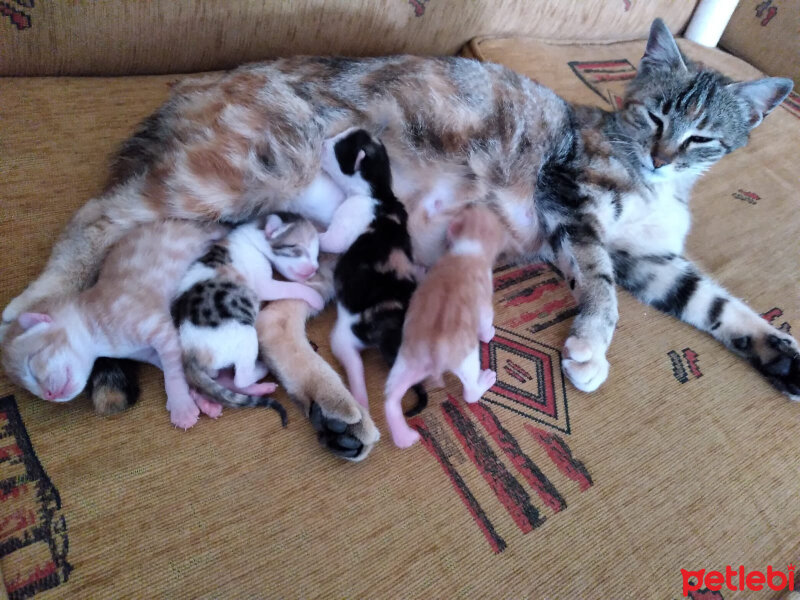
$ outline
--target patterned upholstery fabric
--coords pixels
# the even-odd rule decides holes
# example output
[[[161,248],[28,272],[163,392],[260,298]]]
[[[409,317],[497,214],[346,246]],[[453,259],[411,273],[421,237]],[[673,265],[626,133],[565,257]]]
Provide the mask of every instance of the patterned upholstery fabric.
[[[576,309],[566,285],[547,264],[500,265],[495,273],[496,339],[483,348],[482,360],[498,369],[498,382],[480,405],[464,405],[455,381],[432,393],[429,408],[415,420],[424,442],[404,452],[390,445],[379,402],[386,369],[375,352],[365,355],[373,413],[385,437],[366,460],[353,466],[318,449],[313,430],[296,409],[284,431],[269,410],[227,410],[217,422],[206,418],[186,433],[169,426],[161,374],[151,367],[143,369],[142,400],[128,412],[106,420],[94,415],[85,397],[63,406],[38,401],[0,377],[0,407],[0,566],[10,598],[347,597],[625,598],[683,598],[681,569],[783,569],[800,560],[797,461],[800,454],[800,408],[773,391],[755,371],[706,336],[620,293],[620,324],[609,353],[611,379],[595,394],[581,394],[560,376],[561,347]],[[0,255],[3,259],[0,305],[5,305],[41,269],[54,239],[77,207],[103,188],[108,154],[165,98],[176,76],[101,78],[19,78],[0,81],[0,199]],[[751,145],[722,160],[697,186],[693,201],[694,226],[688,254],[781,329],[800,327],[800,298],[796,155],[800,116],[785,103],[753,133]],[[613,107],[637,66],[645,42],[586,45],[545,43],[517,37],[475,39],[466,49],[474,57],[506,64],[547,84],[570,100]],[[759,71],[731,55],[680,42],[687,54],[738,78],[758,77]],[[309,324],[309,338],[324,358],[333,361],[327,340],[335,312],[330,309]],[[692,599],[750,598],[748,591],[691,591]],[[427,16],[439,0],[419,3]],[[27,11],[35,18],[44,1]]]
[[[242,63],[280,55],[305,54],[372,55],[410,52],[418,54],[453,54],[473,36],[493,34],[521,34],[553,39],[610,41],[645,37],[652,19],[660,15],[675,33],[684,29],[696,2],[681,0],[325,0],[238,0],[232,3],[215,0],[129,2],[125,0],[63,2],[42,0],[0,0],[0,75],[119,75],[193,72],[234,67]]]

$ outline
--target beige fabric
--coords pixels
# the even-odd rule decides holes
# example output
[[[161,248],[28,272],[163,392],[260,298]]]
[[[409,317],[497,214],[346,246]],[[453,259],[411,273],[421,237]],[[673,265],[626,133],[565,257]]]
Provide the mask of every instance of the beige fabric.
[[[740,2],[720,41],[720,47],[742,58],[770,75],[794,78],[796,86],[800,86],[800,0],[751,0]]]
[[[480,34],[521,34],[560,39],[617,40],[644,37],[654,17],[662,16],[674,32],[686,25],[696,2],[685,0],[270,0],[242,0],[224,3],[217,0],[131,2],[124,0],[54,2],[24,0],[4,3],[0,14],[0,75],[105,75],[192,72],[233,67],[244,62],[294,54],[372,55],[411,52],[418,54],[452,54],[469,39]]]
[[[458,479],[452,480],[426,446],[399,451],[389,443],[379,402],[385,368],[373,353],[366,355],[373,413],[385,436],[365,462],[353,465],[337,460],[318,448],[310,425],[292,408],[288,430],[281,430],[273,411],[227,410],[216,423],[206,418],[185,434],[170,427],[159,372],[146,367],[142,401],[130,411],[108,420],[94,416],[84,397],[64,407],[37,401],[0,378],[0,395],[14,393],[33,448],[59,494],[68,540],[68,582],[58,570],[56,585],[40,598],[209,598],[213,597],[348,598],[664,598],[682,598],[680,569],[723,569],[727,563],[760,570],[799,559],[800,408],[773,391],[750,367],[701,334],[620,294],[620,325],[609,354],[611,378],[595,395],[582,394],[561,380],[559,351],[575,308],[567,287],[545,266],[499,268],[496,279],[497,338],[485,359],[497,367],[500,383],[484,401],[508,434],[493,440],[494,426],[458,401],[443,411],[444,392],[434,392],[422,422]],[[108,153],[167,95],[169,76],[98,79],[21,79],[0,81],[0,199],[1,306],[18,293],[42,266],[53,240],[74,209],[102,187]],[[796,154],[800,120],[781,107],[754,133],[751,146],[723,160],[698,186],[694,202],[695,228],[689,243],[691,254],[724,284],[780,324],[800,325],[800,292]],[[491,39],[471,46],[483,58],[508,64],[551,85],[571,99],[602,104],[618,95],[620,82],[592,91],[575,74],[592,79],[586,68],[569,61],[638,61],[644,42],[596,46],[552,46],[520,39]],[[41,546],[0,555],[5,582],[26,582],[46,557]],[[738,77],[754,76],[756,70],[731,57],[684,43],[687,52]],[[514,465],[539,467],[566,504],[544,499]],[[310,325],[310,337],[327,359],[332,309]],[[723,590],[724,599],[773,596]],[[19,507],[0,500],[0,520]],[[473,461],[472,453],[501,492],[496,493]],[[615,62],[606,69],[624,77],[628,64]],[[0,530],[0,544],[25,533]],[[463,497],[480,505],[473,517]],[[450,379],[449,393],[460,394]]]

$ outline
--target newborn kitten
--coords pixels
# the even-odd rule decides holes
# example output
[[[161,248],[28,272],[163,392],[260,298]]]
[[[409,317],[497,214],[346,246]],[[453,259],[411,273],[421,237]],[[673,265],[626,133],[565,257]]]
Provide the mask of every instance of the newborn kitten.
[[[199,413],[184,376],[180,340],[170,317],[170,303],[178,291],[177,283],[192,263],[207,250],[210,243],[224,234],[222,227],[203,226],[189,221],[165,221],[136,227],[111,249],[103,264],[94,286],[72,297],[43,300],[18,317],[9,330],[3,350],[2,363],[10,378],[36,396],[53,402],[66,402],[78,395],[85,386],[95,360],[100,357],[129,358],[149,362],[163,368],[168,408],[172,424],[185,429],[196,423]]]
[[[369,406],[360,351],[368,347],[378,347],[389,366],[394,364],[401,341],[403,323],[410,299],[416,287],[411,241],[407,229],[407,211],[392,192],[389,159],[384,146],[365,131],[351,129],[323,143],[322,169],[349,195],[335,212],[329,228],[319,239],[323,251],[343,253],[334,271],[338,317],[331,336],[332,351],[346,370],[352,395],[365,407]],[[423,386],[419,384],[414,386],[419,403],[406,414],[411,416],[421,411],[427,405],[427,395]]]
[[[496,381],[495,371],[480,369],[479,340],[488,343],[494,336],[492,299],[493,289],[491,268],[505,241],[502,226],[494,212],[484,206],[472,206],[463,210],[451,223],[448,229],[450,249],[430,271],[411,300],[405,322],[399,356],[387,379],[385,408],[387,422],[397,447],[407,447],[419,440],[419,434],[407,425],[402,412],[401,399],[410,386],[428,377],[440,378],[445,371],[452,371],[462,381],[465,402],[477,402]]]
[[[238,226],[224,239],[214,244],[185,274],[179,286],[179,295],[171,307],[174,323],[179,332],[183,353],[183,365],[188,382],[200,392],[194,399],[203,407],[208,400],[201,395],[208,395],[224,406],[270,406],[279,412],[285,425],[286,417],[282,407],[271,399],[258,397],[259,387],[252,385],[266,374],[266,368],[257,362],[259,350],[255,321],[261,301],[294,298],[304,300],[317,310],[323,308],[324,300],[316,291],[301,283],[272,280],[272,265],[288,279],[305,281],[316,273],[319,246],[316,229],[308,220],[292,214],[274,213],[263,219]],[[233,386],[240,391],[228,389],[215,380],[219,369],[234,366]],[[209,411],[215,412],[209,402]]]

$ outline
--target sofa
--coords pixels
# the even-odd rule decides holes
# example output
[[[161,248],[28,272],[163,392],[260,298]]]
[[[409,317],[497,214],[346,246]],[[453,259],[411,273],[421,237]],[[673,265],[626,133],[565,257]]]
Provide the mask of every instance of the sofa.
[[[800,408],[772,389],[758,373],[709,337],[619,292],[620,322],[609,352],[611,377],[598,391],[586,395],[570,385],[561,373],[561,348],[577,309],[566,284],[547,263],[498,264],[494,274],[497,337],[482,349],[482,360],[498,371],[498,382],[477,406],[461,403],[455,379],[431,393],[430,407],[414,421],[423,442],[403,452],[390,444],[379,405],[386,367],[373,351],[365,354],[373,418],[385,437],[361,463],[343,462],[319,446],[303,411],[289,408],[290,425],[284,430],[272,411],[230,410],[183,433],[168,425],[161,375],[151,366],[142,370],[140,402],[113,418],[95,415],[87,398],[56,406],[36,399],[0,374],[0,567],[8,598],[199,598],[462,597],[580,599],[599,598],[778,598],[788,590],[715,589],[681,571],[789,571],[800,558]],[[388,0],[243,0],[239,2],[60,2],[0,1],[0,255],[3,259],[0,305],[5,306],[42,269],[53,242],[77,207],[103,189],[111,153],[167,96],[171,85],[192,73],[228,69],[245,62],[292,54],[376,55],[393,53],[454,54],[500,63],[551,87],[569,101],[615,108],[637,67],[651,21],[660,16],[678,36],[691,18],[696,3],[661,0]],[[784,332],[800,326],[798,171],[800,96],[794,92],[754,131],[749,145],[720,161],[694,188],[688,255]],[[796,17],[800,0],[742,0],[716,49],[679,39],[684,53],[738,80],[778,74],[800,80]],[[340,373],[327,341],[336,310],[329,308],[307,324],[310,344]]]

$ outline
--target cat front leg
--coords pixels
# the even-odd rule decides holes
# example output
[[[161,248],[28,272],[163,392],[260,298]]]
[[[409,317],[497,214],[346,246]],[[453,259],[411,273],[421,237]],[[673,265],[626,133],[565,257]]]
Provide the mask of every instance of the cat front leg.
[[[324,306],[324,300],[320,294],[312,288],[307,285],[294,282],[278,281],[270,278],[258,282],[255,290],[261,301],[269,301],[287,299],[296,299],[303,300],[309,304],[314,310],[321,310]]]
[[[327,230],[319,236],[319,246],[321,251],[339,254],[345,252],[366,229],[374,218],[374,212],[375,200],[369,197],[357,195],[349,198],[342,203],[335,212]]]
[[[379,439],[379,433],[367,410],[356,402],[336,372],[311,346],[305,332],[305,323],[311,311],[307,303],[295,300],[280,300],[269,304],[259,312],[256,323],[263,360],[293,400],[301,407],[316,431],[320,443],[337,456],[352,461],[360,461],[366,457]],[[332,273],[336,258],[330,255],[320,257],[320,269],[309,282],[328,299],[333,295]]]
[[[690,261],[684,257],[673,253],[638,255],[622,250],[612,253],[618,282],[641,301],[682,320],[710,334],[733,352],[749,361],[773,386],[793,400],[800,401],[800,347],[794,338],[775,328],[749,307],[703,273]]]
[[[165,323],[154,337],[152,345],[157,354],[163,370],[167,400],[166,407],[170,414],[170,420],[175,426],[185,430],[191,427],[197,422],[200,411],[192,396],[184,374],[182,358],[182,352],[178,336],[171,323]]]
[[[586,392],[594,391],[606,380],[609,370],[606,352],[610,344],[618,319],[617,299],[615,290],[613,265],[608,252],[601,240],[597,226],[592,220],[588,218],[570,225],[560,227],[551,238],[551,246],[557,264],[567,278],[579,307],[579,312],[574,321],[564,347],[564,358],[562,368],[575,387]]]

